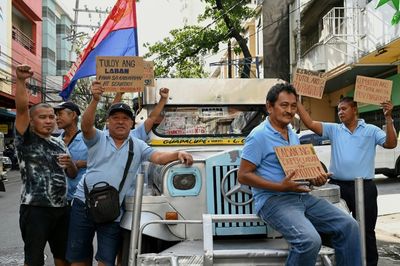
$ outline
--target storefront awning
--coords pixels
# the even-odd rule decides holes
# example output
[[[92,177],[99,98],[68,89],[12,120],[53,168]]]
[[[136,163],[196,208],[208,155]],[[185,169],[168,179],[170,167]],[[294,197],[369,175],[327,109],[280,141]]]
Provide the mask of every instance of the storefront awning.
[[[325,90],[327,93],[335,91],[353,84],[355,84],[357,74],[370,77],[384,78],[388,76],[397,74],[400,63],[400,38],[398,38],[384,46],[378,48],[374,51],[360,58],[358,62],[354,64],[340,66],[327,72],[327,80]]]
[[[329,93],[351,85],[355,83],[357,75],[360,75],[370,77],[379,77],[383,74],[388,75],[395,75],[397,72],[397,67],[392,65],[380,66],[365,66],[356,64],[358,65],[345,65],[341,71],[327,77],[327,81],[325,87],[325,93]]]
[[[359,60],[358,64],[369,65],[400,65],[400,38],[397,38],[397,39],[391,42],[386,45],[378,47],[377,48],[374,52],[370,53]]]

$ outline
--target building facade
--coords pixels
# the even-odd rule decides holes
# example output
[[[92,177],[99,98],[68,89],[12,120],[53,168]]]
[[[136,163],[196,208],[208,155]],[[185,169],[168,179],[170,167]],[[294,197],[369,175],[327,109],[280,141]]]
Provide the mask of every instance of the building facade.
[[[11,13],[12,7],[11,2],[7,0],[0,0],[0,28],[4,30],[0,30],[0,106],[5,107],[10,104],[8,103],[12,98],[12,64],[11,60],[12,56],[12,45],[11,41],[12,27]]]
[[[263,0],[252,0],[248,5],[248,7],[256,11],[256,16],[243,23],[243,27],[244,31],[241,36],[247,40],[247,46],[252,56],[250,74],[249,78],[264,78],[264,62],[263,49],[264,51],[263,42],[263,14],[262,12]],[[215,62],[211,62],[210,65],[212,69],[211,76],[218,78],[240,78],[244,62],[242,53],[236,54],[233,51],[236,46],[238,46],[236,40],[232,38],[228,46],[224,46],[219,60]]]
[[[42,51],[42,68],[43,82],[45,90],[43,101],[51,103],[60,102],[61,98],[58,95],[62,88],[63,77],[68,71],[71,65],[72,56],[75,55],[70,38],[73,21],[71,17],[67,13],[55,0],[43,0],[42,12],[43,16],[43,32],[42,36],[43,40]]]
[[[41,49],[42,43],[42,1],[16,0],[12,0],[12,57],[13,75],[17,65],[22,64],[27,64],[31,66],[34,73],[33,77],[28,81],[28,87],[31,92],[29,100],[31,105],[41,102],[42,96],[42,85],[41,62],[42,53]],[[12,94],[15,95],[15,88],[13,88]]]
[[[290,41],[290,77],[297,67],[324,72],[327,78],[323,99],[320,100],[304,97],[303,102],[313,118],[317,120],[332,121],[337,121],[336,106],[341,96],[353,96],[356,77],[358,75],[393,80],[392,101],[395,106],[393,114],[396,129],[400,130],[400,48],[400,25],[391,25],[391,18],[396,10],[388,4],[377,8],[379,0],[302,0],[293,2],[290,6],[290,27],[289,31]],[[360,116],[369,122],[381,127],[384,123],[384,119],[380,106],[363,104],[359,106]]]
[[[12,142],[15,116],[14,107],[15,109],[15,69],[17,65],[24,64],[30,64],[34,73],[32,78],[28,80],[27,87],[30,90],[29,103],[31,105],[41,102],[42,94],[41,52],[42,14],[41,9],[42,1],[16,0],[0,0],[0,26],[2,30],[0,32],[0,124],[0,130],[5,136],[5,144]]]

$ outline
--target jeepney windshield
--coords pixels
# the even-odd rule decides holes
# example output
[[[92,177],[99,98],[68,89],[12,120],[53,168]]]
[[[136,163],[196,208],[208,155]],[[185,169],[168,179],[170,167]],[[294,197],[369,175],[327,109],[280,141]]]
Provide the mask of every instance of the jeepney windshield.
[[[164,108],[162,120],[159,125],[155,127],[154,131],[156,135],[169,137],[174,136],[199,136],[246,136],[251,130],[265,119],[265,106],[212,106],[190,107],[173,107],[169,106]]]

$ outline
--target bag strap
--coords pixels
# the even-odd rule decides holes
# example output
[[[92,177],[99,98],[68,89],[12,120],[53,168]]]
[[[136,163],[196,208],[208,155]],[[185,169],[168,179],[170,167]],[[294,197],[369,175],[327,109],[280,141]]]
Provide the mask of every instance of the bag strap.
[[[122,189],[131,163],[134,155],[134,148],[133,141],[131,137],[129,137],[129,146],[128,157],[121,182],[119,186],[119,188],[118,193],[119,191],[119,194]],[[85,197],[87,200],[89,192],[86,182],[85,177],[84,179],[84,191]]]
[[[117,191],[121,192],[122,189],[131,163],[134,155],[134,152],[133,141],[131,137],[129,137],[129,146],[128,157],[124,171],[123,176],[123,177],[119,186],[119,190]]]

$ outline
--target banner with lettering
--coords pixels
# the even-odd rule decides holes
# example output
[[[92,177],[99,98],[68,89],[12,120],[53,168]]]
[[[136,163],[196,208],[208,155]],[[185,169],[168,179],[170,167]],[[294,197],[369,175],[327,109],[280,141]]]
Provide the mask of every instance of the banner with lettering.
[[[151,61],[144,61],[144,86],[154,86],[154,63]]]
[[[106,92],[141,92],[144,90],[143,77],[144,70],[143,63],[143,58],[134,56],[97,56],[96,59],[96,78],[101,84],[105,89]]]
[[[392,85],[393,82],[390,80],[376,78],[372,78],[363,76],[357,76],[356,79],[354,98],[355,101],[365,103],[379,105],[383,102],[390,101],[391,97]]]
[[[304,180],[311,179],[315,178],[322,173],[325,173],[320,161],[315,152],[314,148],[312,144],[305,144],[303,145],[283,146],[275,147],[275,152],[282,167],[286,175],[288,175],[294,171],[295,173],[294,180]]]
[[[294,78],[293,85],[296,89],[297,93],[300,95],[307,96],[320,99],[322,98],[326,81],[324,77],[324,73],[303,69],[297,68]]]
[[[59,95],[66,101],[70,96],[78,80],[85,77],[96,75],[96,69],[95,60],[97,56],[135,56],[139,55],[138,50],[137,24],[136,17],[136,0],[118,0],[111,11],[103,24],[98,30],[84,50],[78,57],[64,77],[64,83],[63,88]]]

